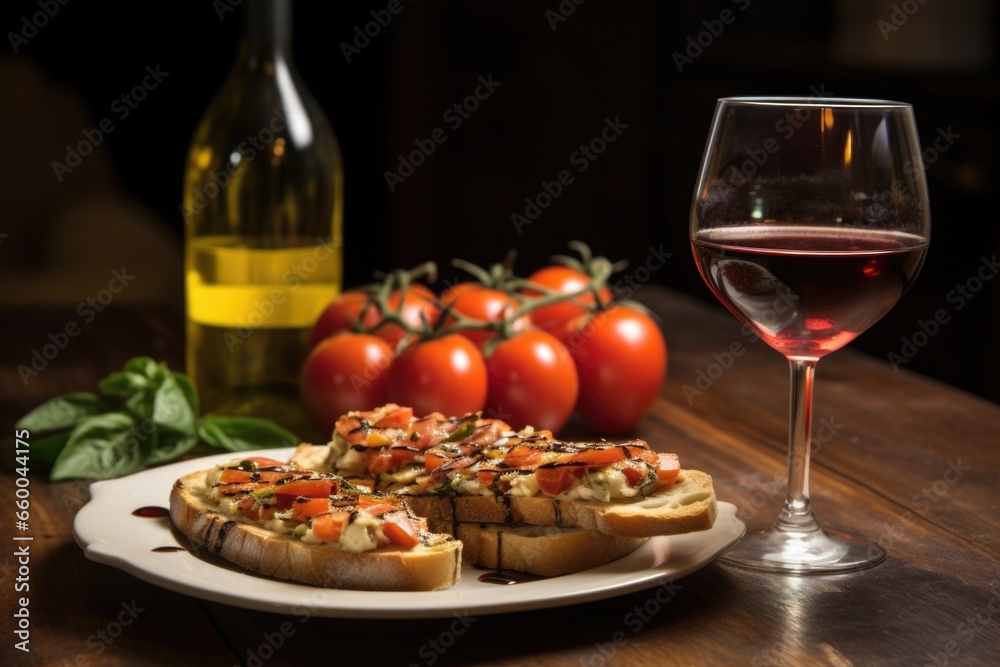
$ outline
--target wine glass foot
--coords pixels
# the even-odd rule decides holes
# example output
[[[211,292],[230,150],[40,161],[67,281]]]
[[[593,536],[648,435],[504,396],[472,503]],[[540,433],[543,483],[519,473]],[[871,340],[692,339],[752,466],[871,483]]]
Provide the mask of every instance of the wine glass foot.
[[[885,559],[885,550],[871,539],[856,534],[835,530],[819,530],[803,533],[782,531],[773,529],[750,531],[735,545],[720,557],[720,562],[736,567],[761,571],[806,575],[850,572],[875,566]]]

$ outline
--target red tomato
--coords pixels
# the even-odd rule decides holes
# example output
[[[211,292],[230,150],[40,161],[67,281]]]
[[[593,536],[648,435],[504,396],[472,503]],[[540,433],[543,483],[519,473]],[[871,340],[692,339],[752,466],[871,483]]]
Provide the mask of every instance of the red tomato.
[[[540,328],[561,338],[566,324],[571,320],[587,313],[587,306],[594,305],[594,297],[592,293],[587,293],[574,299],[556,303],[533,310],[530,315],[533,323]],[[587,288],[591,277],[575,269],[559,265],[549,265],[529,275],[528,280],[552,291],[562,294],[571,294]],[[605,285],[598,290],[603,302],[610,301],[612,294]],[[540,296],[538,291],[525,290],[525,294],[531,296]]]
[[[576,363],[580,385],[577,412],[588,426],[603,433],[623,433],[633,430],[651,406],[659,392],[665,377],[667,364],[667,346],[660,329],[649,316],[619,305],[591,316],[578,317],[569,327],[571,333],[565,342]]]
[[[440,314],[440,306],[433,291],[421,283],[415,283],[408,286],[405,298],[402,301],[401,318],[412,327],[421,327],[425,321],[430,324],[435,324]],[[387,323],[377,328],[373,333],[386,340],[394,350],[399,343],[406,335],[404,330],[398,325],[394,323]],[[387,306],[391,311],[400,308],[400,290],[395,290],[388,300]]]
[[[314,535],[320,540],[333,543],[338,541],[343,529],[347,524],[350,518],[350,512],[342,511],[335,511],[313,516],[311,520],[311,525]]]
[[[319,342],[341,331],[355,331],[356,324],[360,321],[362,330],[368,330],[378,322],[378,309],[369,303],[369,295],[363,291],[351,290],[343,293],[334,301],[325,308],[313,326],[310,335],[310,348],[314,348]]]
[[[679,460],[676,454],[659,453],[658,456],[657,481],[662,484],[667,484],[674,481],[678,477],[680,470]]]
[[[315,423],[327,432],[332,433],[335,424],[341,416],[352,410],[369,410],[384,403],[384,390],[393,357],[392,349],[387,342],[373,335],[342,332],[321,342],[310,354],[304,366],[300,381],[300,391],[304,404]]]
[[[418,521],[409,518],[402,514],[386,516],[382,526],[383,533],[392,545],[404,548],[411,548],[416,546],[420,543],[419,536],[421,529]]]
[[[553,336],[541,330],[533,329],[518,334],[498,344],[488,360],[489,386],[486,413],[504,419],[517,431],[528,425],[555,432],[563,427],[573,412],[578,396],[578,377],[572,356],[563,344]]]
[[[301,496],[315,498],[321,498],[328,497],[332,494],[337,492],[339,485],[334,479],[298,479],[280,485],[275,487],[275,493],[297,497]]]
[[[292,518],[300,521],[304,521],[319,514],[326,513],[331,511],[330,498],[325,498],[317,497],[306,499],[296,500],[293,505]]]
[[[498,322],[515,311],[520,304],[517,298],[501,290],[485,287],[476,283],[466,283],[456,284],[444,292],[441,298],[442,306],[451,306],[451,311],[480,322]],[[493,330],[480,330],[469,328],[457,332],[480,345],[496,335]],[[530,316],[524,315],[512,324],[512,331],[521,331],[531,324]],[[447,317],[445,324],[449,325],[457,321],[452,317]]]
[[[535,477],[541,491],[549,495],[557,495],[568,489],[576,479],[582,478],[586,473],[586,467],[581,465],[561,465],[547,468],[536,468]]]
[[[468,339],[458,334],[450,334],[443,337],[417,342],[404,349],[391,365],[387,390],[388,400],[413,408],[414,413],[423,415],[438,411],[447,415],[460,415],[481,410],[485,402],[487,390],[487,369],[480,350]]]
[[[356,332],[360,321],[360,332],[371,332],[381,319],[379,310],[367,292],[360,290],[350,290],[345,292],[328,306],[319,316],[310,333],[310,346],[314,347],[323,340],[341,331]],[[408,286],[406,297],[403,301],[402,314],[403,320],[414,327],[422,325],[425,316],[430,324],[436,322],[440,309],[433,291],[422,283],[414,283]],[[394,348],[405,335],[403,330],[398,324],[386,323],[373,332],[385,340]],[[390,296],[387,303],[388,308],[393,310],[399,308],[401,291],[397,289]]]

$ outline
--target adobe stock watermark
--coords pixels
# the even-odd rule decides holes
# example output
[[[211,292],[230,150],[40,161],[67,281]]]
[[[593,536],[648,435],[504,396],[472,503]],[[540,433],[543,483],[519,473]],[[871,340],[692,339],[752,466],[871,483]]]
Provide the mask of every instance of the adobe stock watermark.
[[[658,247],[649,246],[647,256],[644,263],[627,272],[616,280],[612,287],[613,292],[617,300],[627,300],[632,298],[636,292],[651,281],[654,274],[663,268],[668,260],[673,257],[673,253],[666,252],[662,244]]]
[[[953,662],[962,652],[979,634],[991,629],[995,633],[996,620],[995,615],[1000,614],[1000,594],[994,593],[986,604],[974,609],[959,622],[954,628],[955,639],[948,641],[939,651],[925,654],[928,660],[927,667],[945,667],[952,664],[958,664]],[[999,582],[991,582],[991,590],[995,590]]]
[[[702,396],[745,354],[747,348],[743,341],[737,339],[730,342],[728,347],[721,352],[717,351],[712,354],[713,361],[706,366],[697,370],[695,384],[686,383],[681,387],[689,406],[694,404],[695,398]],[[759,315],[755,319],[766,327],[780,328],[779,325],[795,317],[799,296],[787,286],[783,284],[775,288],[773,298],[768,307],[759,309]],[[740,334],[752,345],[761,339],[751,330],[744,325],[740,327]],[[737,298],[744,295],[730,284],[729,289]]]
[[[100,656],[124,633],[125,629],[132,625],[146,609],[138,606],[134,598],[131,602],[121,601],[121,608],[116,617],[107,623],[105,627],[97,630],[86,639],[86,645],[92,652],[95,657]],[[79,664],[78,660],[75,664]]]
[[[19,54],[21,47],[25,45],[38,34],[41,29],[48,25],[49,21],[57,16],[62,6],[69,4],[70,0],[39,0],[36,4],[39,10],[22,16],[18,32],[8,32],[7,38],[15,55]]]
[[[884,41],[889,41],[891,35],[896,32],[906,24],[909,20],[928,0],[902,0],[904,2],[891,4],[891,11],[888,20],[881,18],[876,21],[876,25],[882,35]]]
[[[754,517],[760,510],[766,508],[776,496],[781,497],[787,493],[788,485],[788,473],[787,468],[773,474],[771,480],[762,481],[753,480],[752,485],[754,490],[747,495],[743,502],[738,503],[737,517],[747,522]],[[810,456],[814,456],[820,452],[823,447],[830,442],[844,429],[845,425],[837,422],[834,416],[820,418],[810,435]]]
[[[963,282],[958,283],[945,295],[945,300],[952,308],[939,307],[925,319],[918,319],[915,330],[909,334],[901,336],[900,345],[897,349],[889,352],[886,357],[893,371],[898,373],[900,368],[910,363],[952,319],[952,312],[960,312],[1000,271],[1000,264],[995,253],[990,257],[982,256],[976,270]]]
[[[525,207],[522,213],[512,213],[510,219],[517,233],[522,234],[525,226],[529,226],[541,216],[542,212],[561,196],[567,187],[575,182],[575,175],[568,169],[561,169],[552,181],[541,180],[540,184],[541,190],[534,196],[525,197]],[[569,164],[576,168],[576,173],[584,173],[598,157],[628,129],[629,125],[620,120],[620,116],[616,115],[613,119],[605,116],[603,128],[590,140],[578,146],[568,157]]]
[[[448,134],[443,127],[436,127],[427,138],[413,140],[415,148],[405,156],[401,152],[397,157],[396,171],[384,171],[384,177],[391,192],[395,192],[395,188],[415,173],[417,167],[423,165],[436,149],[448,139]],[[499,81],[494,81],[493,74],[485,76],[480,75],[477,79],[478,83],[470,95],[446,108],[442,115],[442,120],[453,131],[457,131],[463,124],[479,108],[481,103],[489,99],[503,83]]]
[[[224,169],[209,173],[209,181],[191,193],[191,203],[182,202],[178,208],[185,222],[189,222],[192,215],[203,210],[228,187],[237,171],[247,166],[259,153],[263,153],[275,139],[275,135],[285,130],[287,125],[284,115],[278,107],[273,107],[271,116],[266,126],[259,129],[255,134],[249,135],[237,146],[235,151],[229,155]]]
[[[66,349],[72,340],[82,332],[82,327],[76,319],[70,319],[60,330],[50,331],[47,335],[47,342],[29,351],[30,358],[27,362],[18,365],[17,370],[22,381],[26,387],[32,378],[37,377],[62,351]],[[83,300],[77,305],[76,313],[84,325],[92,323],[99,313],[103,311],[137,276],[128,273],[127,268],[123,266],[120,270],[116,269],[111,271],[111,277],[106,286],[94,295]]]
[[[685,67],[692,64],[699,57],[722,35],[726,27],[734,23],[739,14],[728,8],[723,8],[716,19],[706,19],[701,22],[704,29],[694,35],[689,35],[686,40],[686,45],[683,53],[676,51],[672,54],[673,61],[679,73],[683,73]],[[751,0],[731,0],[732,4],[736,6],[739,12],[744,12],[751,5]]]
[[[555,10],[549,8],[544,12],[544,16],[553,32],[574,13],[578,7],[584,4],[585,0],[561,0]]]
[[[72,146],[65,145],[66,154],[63,163],[55,159],[51,164],[56,180],[61,183],[64,177],[82,164],[83,159],[91,154],[95,148],[101,144],[107,135],[111,134],[117,128],[111,116],[106,116],[99,121],[96,127],[82,130],[82,139]],[[110,112],[120,121],[124,121],[148,97],[149,93],[156,89],[170,73],[161,70],[161,65],[146,66],[144,75],[139,83],[113,100],[110,105]]]
[[[672,580],[668,580],[655,589],[652,593],[641,605],[637,605],[624,616],[622,620],[623,625],[630,631],[632,636],[637,635],[672,600],[684,586]],[[587,658],[580,658],[579,663],[586,667],[604,667],[618,664],[615,657],[619,651],[631,641],[631,636],[623,630],[616,630],[610,637],[608,641],[595,643],[593,653]]]
[[[437,663],[458,640],[479,619],[475,617],[470,617],[467,610],[453,612],[454,620],[435,637],[430,639],[418,648],[417,654],[422,661],[410,663],[409,667],[431,666]]]
[[[809,107],[800,107],[789,111],[775,122],[774,127],[775,136],[769,136],[760,141],[759,146],[746,149],[745,153],[748,158],[738,165],[732,164],[723,181],[735,187],[740,187],[748,183],[750,178],[756,174],[758,170],[766,164],[770,157],[782,149],[777,140],[777,135],[786,141],[790,140],[803,125],[811,119],[817,108]],[[814,85],[810,86],[810,97],[819,99],[832,97],[835,93],[825,90],[825,83],[821,83],[818,87]]]
[[[363,27],[356,24],[353,31],[353,40],[349,43],[341,40],[339,47],[347,63],[350,64],[352,57],[359,55],[363,49],[372,43],[392,21],[394,17],[402,13],[405,8],[401,0],[389,0],[385,9],[371,10],[369,13],[373,20],[366,22]]]
[[[909,503],[910,508],[903,512],[895,524],[881,524],[876,529],[879,535],[878,541],[887,552],[900,539],[908,539],[914,534],[911,525],[915,523],[918,517],[925,517],[940,501],[951,493],[952,488],[959,484],[967,473],[972,470],[972,466],[964,464],[960,457],[953,460],[949,459],[945,463],[945,470],[939,477],[919,490],[914,492]]]

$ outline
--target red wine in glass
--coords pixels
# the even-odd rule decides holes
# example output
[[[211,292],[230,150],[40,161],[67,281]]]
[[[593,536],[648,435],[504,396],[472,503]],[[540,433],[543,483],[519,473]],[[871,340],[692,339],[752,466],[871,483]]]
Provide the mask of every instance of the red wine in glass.
[[[817,359],[848,344],[891,309],[916,277],[927,249],[927,242],[919,236],[891,230],[856,229],[833,226],[799,226],[763,225],[700,230],[692,239],[694,255],[703,278],[720,301],[763,340],[787,357]]]

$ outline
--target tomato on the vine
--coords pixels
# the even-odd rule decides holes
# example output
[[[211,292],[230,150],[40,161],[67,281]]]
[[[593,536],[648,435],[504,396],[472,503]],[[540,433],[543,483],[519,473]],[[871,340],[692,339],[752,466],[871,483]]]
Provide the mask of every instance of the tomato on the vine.
[[[350,290],[344,292],[324,309],[314,324],[310,333],[310,349],[314,348],[323,340],[341,331],[356,331],[357,324],[360,320],[362,330],[368,329],[376,324],[378,320],[378,313],[376,308],[369,303],[369,297],[366,292],[358,290]]]
[[[450,311],[477,321],[491,323],[500,321],[514,312],[521,305],[517,298],[505,291],[488,287],[472,282],[457,283],[443,292],[441,296],[441,304],[446,308],[450,307]],[[495,336],[495,331],[470,328],[457,331],[474,343],[481,344]],[[524,315],[511,324],[512,331],[520,331],[531,325],[530,316]],[[448,326],[456,321],[454,317],[446,317],[443,325]]]
[[[594,293],[585,293],[571,300],[561,301],[535,309],[531,313],[531,320],[538,327],[562,339],[566,334],[566,326],[573,319],[587,313],[589,308],[595,304]],[[555,293],[567,295],[579,292],[590,284],[590,277],[581,271],[567,266],[557,265],[549,265],[529,275],[528,280]],[[609,302],[612,295],[607,286],[601,286],[598,291],[602,302]],[[540,296],[539,292],[525,288],[524,293],[529,296]]]
[[[530,425],[538,429],[557,431],[563,427],[573,412],[578,396],[578,377],[572,356],[563,344],[552,335],[536,328],[519,333],[497,345],[488,359],[489,388],[487,402],[487,414],[502,419],[518,430]]]
[[[388,308],[393,311],[401,308],[401,316],[408,326],[416,328],[422,327],[425,322],[431,325],[435,324],[440,314],[440,306],[435,294],[431,289],[420,283],[413,283],[408,286],[405,296],[401,301],[401,290],[395,290],[390,296],[387,303]],[[394,323],[386,323],[376,329],[373,333],[387,341],[394,349],[407,334],[405,330],[399,325]]]
[[[662,386],[667,369],[667,346],[659,327],[648,315],[627,307],[615,305],[606,310],[577,318],[568,325],[569,335],[565,342],[576,363],[580,385],[577,413],[589,427],[604,433],[623,433],[633,430],[652,405]]]
[[[394,348],[407,333],[396,323],[386,323],[373,330],[381,319],[380,311],[369,293],[363,290],[356,289],[346,291],[324,309],[313,326],[310,335],[310,347],[314,348],[319,342],[341,331],[352,331],[371,332],[385,340]],[[425,318],[432,326],[439,316],[440,308],[433,290],[420,283],[413,283],[408,286],[406,296],[402,301],[401,317],[409,326],[421,327]],[[386,305],[390,311],[400,308],[401,290],[397,289],[389,297]]]
[[[370,410],[385,403],[385,387],[393,357],[393,350],[387,342],[374,335],[342,331],[320,342],[310,353],[304,365],[300,379],[300,393],[307,410],[315,423],[327,432],[332,433],[336,421],[343,415],[352,410]]]
[[[453,333],[437,338],[415,342],[405,348],[393,362],[390,370],[387,397],[389,401],[413,408],[414,414],[425,415],[436,411],[451,416],[459,416],[482,409],[486,400],[487,388],[487,370],[482,354],[476,345],[461,335]]]

